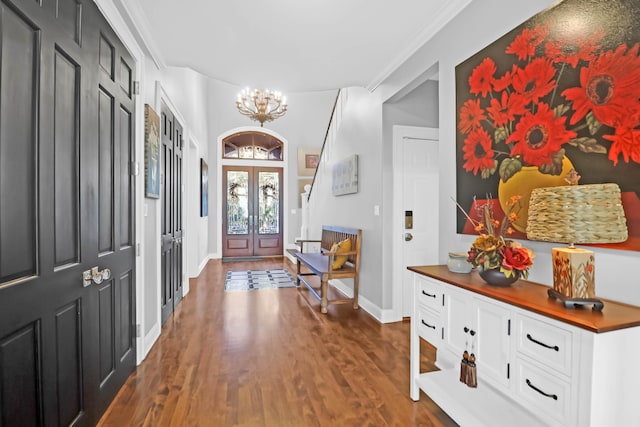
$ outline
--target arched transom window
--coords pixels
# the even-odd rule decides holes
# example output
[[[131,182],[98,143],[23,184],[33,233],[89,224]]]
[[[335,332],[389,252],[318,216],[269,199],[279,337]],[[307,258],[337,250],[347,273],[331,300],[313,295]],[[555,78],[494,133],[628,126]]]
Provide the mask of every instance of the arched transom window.
[[[253,131],[239,132],[231,135],[223,139],[223,158],[240,159],[271,160],[283,160],[283,142],[271,135]]]

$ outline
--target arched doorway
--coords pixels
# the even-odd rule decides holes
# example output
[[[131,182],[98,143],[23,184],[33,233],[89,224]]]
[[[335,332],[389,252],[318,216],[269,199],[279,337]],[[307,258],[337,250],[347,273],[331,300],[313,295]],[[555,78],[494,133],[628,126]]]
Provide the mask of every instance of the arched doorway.
[[[283,254],[285,232],[284,221],[285,204],[284,189],[285,142],[278,135],[263,128],[244,128],[227,133],[219,138],[221,170],[220,231],[221,254],[223,259],[271,256],[279,256]]]

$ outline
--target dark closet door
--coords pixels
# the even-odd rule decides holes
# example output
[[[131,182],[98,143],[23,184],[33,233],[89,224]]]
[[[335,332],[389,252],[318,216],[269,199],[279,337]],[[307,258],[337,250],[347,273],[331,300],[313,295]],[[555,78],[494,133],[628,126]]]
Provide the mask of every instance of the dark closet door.
[[[163,150],[162,154],[163,176],[162,202],[161,269],[162,292],[161,305],[161,315],[163,325],[170,316],[182,298],[182,255],[183,251],[182,198],[183,194],[182,175],[183,129],[170,109],[163,103],[161,107],[161,137]]]
[[[135,277],[133,179],[130,172],[133,149],[134,102],[132,96],[133,61],[92,1],[68,0],[12,1],[0,0],[0,413],[1,426],[70,425],[94,425],[135,366]]]

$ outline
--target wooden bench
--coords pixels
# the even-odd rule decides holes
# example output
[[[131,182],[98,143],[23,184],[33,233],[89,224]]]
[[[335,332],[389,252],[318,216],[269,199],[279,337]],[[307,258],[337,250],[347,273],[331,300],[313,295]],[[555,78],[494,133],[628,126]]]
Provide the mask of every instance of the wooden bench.
[[[297,286],[302,282],[317,299],[321,301],[321,313],[326,314],[328,310],[328,304],[340,304],[352,302],[354,309],[358,309],[358,294],[360,259],[362,232],[360,229],[356,229],[332,226],[323,226],[321,240],[296,240],[300,245],[300,251],[291,251],[297,260]],[[337,299],[328,300],[328,284],[331,279],[353,278],[353,298]],[[332,245],[346,239],[351,239],[351,250],[344,252],[331,252]],[[320,253],[305,253],[305,246],[311,243],[320,243]],[[332,269],[336,256],[347,256],[347,261],[340,269]],[[320,280],[320,294],[308,279],[308,276],[317,276]],[[302,266],[306,267],[310,272],[302,273]]]

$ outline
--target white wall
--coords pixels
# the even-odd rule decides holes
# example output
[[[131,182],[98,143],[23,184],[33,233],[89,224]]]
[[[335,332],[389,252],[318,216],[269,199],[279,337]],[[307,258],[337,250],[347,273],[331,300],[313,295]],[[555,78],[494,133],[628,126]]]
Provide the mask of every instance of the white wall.
[[[394,211],[393,200],[393,125],[415,126],[435,128],[439,128],[438,93],[438,81],[428,80],[398,100],[389,101],[383,104],[383,146],[382,150],[383,194],[383,241],[387,243],[383,244],[383,260],[393,260],[393,215]],[[393,286],[383,286],[383,292],[382,309],[391,309],[393,302]],[[391,262],[384,264],[383,275],[383,283],[390,284],[394,280]]]
[[[335,137],[329,140],[319,166],[318,175],[310,197],[309,238],[319,238],[322,224],[335,225],[362,229],[362,243],[360,281],[360,295],[362,305],[372,304],[374,309],[382,306],[382,216],[374,216],[374,205],[382,206],[383,196],[382,187],[382,106],[377,97],[362,88],[350,88],[343,90]],[[334,164],[353,154],[358,154],[358,193],[340,196],[333,196],[331,190],[331,171]]]
[[[161,99],[170,106],[182,124],[185,148],[183,154],[184,184],[185,188],[183,210],[184,226],[185,234],[183,238],[184,257],[183,264],[185,274],[183,278],[183,294],[189,293],[188,277],[197,275],[203,260],[207,259],[208,251],[207,241],[199,237],[207,234],[208,225],[207,218],[199,218],[199,188],[200,182],[199,157],[207,158],[208,148],[205,142],[209,140],[207,121],[207,79],[192,70],[173,68],[158,69],[147,56],[144,76],[141,81],[141,102],[148,104],[159,113]],[[145,335],[145,354],[158,336],[161,328],[160,307],[161,284],[160,267],[160,241],[161,199],[143,198],[143,222],[142,251],[144,259],[143,290],[143,319],[139,319]]]

